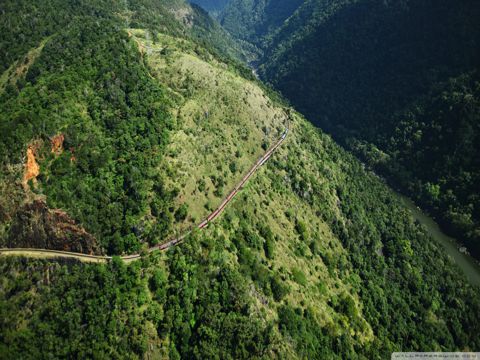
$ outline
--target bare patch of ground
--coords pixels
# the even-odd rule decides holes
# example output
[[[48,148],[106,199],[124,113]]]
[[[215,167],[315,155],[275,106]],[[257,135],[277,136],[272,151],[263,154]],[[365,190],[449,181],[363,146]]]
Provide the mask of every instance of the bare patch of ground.
[[[36,179],[40,173],[40,167],[36,160],[36,156],[41,144],[39,141],[35,141],[28,145],[26,155],[25,172],[24,170],[23,182],[24,188],[27,189],[27,183],[31,180],[36,184]]]
[[[12,224],[8,233],[7,242],[8,247],[25,248],[39,248],[83,253],[93,255],[101,255],[102,251],[93,235],[89,234],[86,230],[77,224],[66,212],[56,209],[49,209],[45,201],[37,199],[32,202],[24,205],[18,210],[13,219]]]
[[[64,134],[57,134],[50,139],[51,143],[51,152],[56,155],[60,155],[63,151],[63,143],[65,139],[65,138]]]

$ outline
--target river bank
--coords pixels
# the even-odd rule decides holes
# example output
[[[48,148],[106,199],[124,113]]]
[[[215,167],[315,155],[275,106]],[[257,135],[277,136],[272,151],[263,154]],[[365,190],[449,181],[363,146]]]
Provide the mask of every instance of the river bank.
[[[480,265],[474,258],[467,254],[460,252],[459,249],[462,245],[455,239],[443,233],[438,224],[430,217],[423,212],[414,204],[412,200],[397,192],[395,192],[400,201],[409,209],[415,219],[425,226],[434,240],[441,244],[447,253],[465,274],[472,285],[480,286]]]

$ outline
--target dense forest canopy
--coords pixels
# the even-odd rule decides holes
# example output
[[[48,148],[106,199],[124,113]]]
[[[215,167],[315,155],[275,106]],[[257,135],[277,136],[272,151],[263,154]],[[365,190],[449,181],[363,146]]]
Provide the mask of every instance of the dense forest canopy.
[[[303,0],[256,0],[252,1],[234,0],[230,0],[217,17],[224,28],[237,38],[246,50],[249,61],[255,64],[261,57],[269,41],[281,26],[302,4]]]
[[[440,351],[469,350],[478,348],[479,293],[466,283],[465,279],[419,225],[414,223],[385,186],[328,138],[304,123],[296,127],[299,138],[288,146],[287,156],[270,163],[263,178],[257,179],[242,197],[211,232],[190,236],[185,243],[165,254],[154,254],[127,266],[118,258],[108,265],[57,264],[45,261],[0,258],[1,273],[5,275],[0,293],[0,341],[2,353],[13,357],[29,354],[36,356],[107,356],[139,358],[147,354],[177,359],[215,357],[238,359],[270,357],[309,358],[386,358],[392,351],[421,350]],[[287,196],[301,206],[302,219],[289,209],[283,212],[295,231],[280,232],[266,216],[255,216],[255,211],[273,208],[257,197],[269,182],[274,182],[267,198],[288,202]],[[304,168],[304,152],[308,148],[314,155],[305,156],[315,167],[331,172],[329,189],[323,180]],[[325,219],[334,238],[303,219],[310,212]],[[331,190],[338,196],[340,207],[336,209],[330,206]],[[286,182],[278,175],[286,173],[293,181]],[[305,265],[290,268],[292,259]],[[310,274],[319,268],[321,274],[317,279]],[[284,255],[291,252],[293,256],[289,261]],[[285,184],[292,195],[285,195]]]
[[[227,4],[228,4],[229,0],[192,0],[191,3],[196,4],[200,6],[204,9],[214,14],[219,12],[223,10]]]
[[[38,144],[36,151],[38,156],[48,157],[38,180],[39,187],[46,197],[48,205],[53,208],[63,208],[97,238],[101,239],[102,245],[109,253],[139,250],[139,241],[132,229],[143,215],[150,200],[147,193],[152,188],[147,179],[160,176],[152,171],[168,138],[170,118],[167,109],[168,100],[161,86],[152,82],[141,63],[138,51],[128,41],[128,33],[119,30],[120,24],[112,18],[96,19],[88,16],[72,19],[67,26],[47,40],[39,56],[22,77],[9,81],[1,98],[2,110],[0,125],[1,132],[0,153],[4,166],[21,162],[26,147],[37,139]],[[48,139],[61,132],[65,138],[63,145],[65,149],[59,157],[49,152]],[[16,232],[17,226],[7,227],[5,237],[12,239],[41,235],[23,228]],[[5,220],[17,221],[11,215],[19,205],[4,204]],[[2,171],[2,180],[7,183],[16,172]],[[163,229],[168,228],[170,219],[166,218],[158,225]],[[147,150],[157,149],[155,157],[148,155]],[[161,196],[163,204],[168,204],[168,196]],[[69,15],[72,10],[67,8],[64,13]],[[19,203],[23,194],[18,194]]]
[[[473,254],[480,257],[480,206],[477,185],[480,181],[478,99],[480,52],[480,4],[476,1],[421,0],[401,1],[303,1],[285,21],[278,23],[278,11],[259,6],[260,2],[232,0],[223,15],[225,27],[238,37],[260,47],[263,55],[259,60],[260,75],[275,86],[310,120],[332,134],[343,144],[438,217],[444,227],[466,244]],[[256,30],[250,33],[244,31],[242,16],[248,17],[253,10],[248,27]],[[269,23],[274,24],[273,28],[264,27]]]
[[[230,0],[219,18],[224,28],[241,38],[256,43],[264,37],[269,37],[302,5],[303,1],[299,0],[288,1],[284,0],[279,1],[263,0],[252,1]]]
[[[287,104],[282,97],[256,79],[250,70],[230,57],[242,55],[237,46],[202,8],[177,0],[81,1],[11,1],[3,1],[0,13],[0,247],[52,247],[56,249],[119,255],[140,252],[140,260],[127,263],[117,256],[104,264],[0,255],[0,358],[30,358],[307,359],[384,359],[396,351],[474,351],[480,349],[480,289],[471,285],[453,261],[401,204],[382,180]],[[415,153],[415,161],[440,174],[444,165],[427,158],[420,141],[409,143],[410,135],[421,140],[441,156],[451,156],[452,182],[462,170],[462,186],[476,186],[475,170],[467,171],[475,159],[461,156],[476,146],[478,85],[474,70],[442,79],[441,66],[430,75],[436,80],[406,101],[395,131],[400,135],[387,139],[384,150],[352,132],[343,142],[378,157],[377,162],[389,156]],[[279,42],[279,51],[264,46],[282,37],[283,26],[307,25],[300,33],[325,34],[324,40],[333,50],[345,34],[324,30],[331,18],[362,39],[362,27],[341,22],[336,11],[350,19],[347,5],[364,6],[362,19],[371,26],[368,5],[381,12],[372,24],[376,24],[392,9],[403,15],[409,3],[312,1],[290,3],[281,9],[267,1],[258,3],[263,34],[259,42],[248,33],[241,41],[252,41],[248,54],[270,54],[271,64],[264,61],[261,70],[265,77],[291,49],[302,49],[307,60],[315,51],[299,45],[306,36]],[[147,247],[165,240],[187,216],[194,225],[193,212],[207,213],[226,196],[226,183],[234,184],[289,126],[288,138],[252,177],[218,219],[203,230],[193,230],[182,244],[167,251],[147,253]],[[295,57],[296,64],[284,63],[272,80],[278,87],[294,67],[308,64]],[[335,64],[327,55],[316,62],[330,64],[340,86],[340,69],[352,59],[340,57]],[[469,189],[461,194],[451,190],[452,212],[459,201],[476,201]],[[442,205],[443,187],[433,181],[423,188]],[[453,154],[438,145],[438,136],[459,138]],[[461,1],[451,23],[458,22],[462,11],[474,16],[475,5]],[[429,3],[439,18],[450,5],[445,2]],[[329,112],[343,104],[343,99],[331,99],[322,109]],[[304,77],[302,84],[291,83],[304,98],[309,79]],[[467,64],[472,58],[449,55],[445,61]],[[352,92],[362,99],[373,84],[365,79],[364,89]],[[315,119],[316,115],[298,101],[303,110]],[[324,74],[311,69],[311,79]],[[450,120],[455,113],[461,130]],[[405,156],[397,170],[411,161]]]
[[[4,16],[0,38],[2,77],[0,95],[1,112],[0,117],[0,156],[2,160],[0,213],[2,245],[30,247],[51,242],[53,225],[43,205],[21,207],[26,194],[13,184],[21,178],[21,163],[28,148],[41,162],[41,173],[34,179],[25,178],[39,197],[45,196],[48,207],[64,209],[81,227],[61,234],[75,241],[86,231],[99,241],[95,244],[90,236],[82,246],[57,244],[55,248],[114,254],[138,252],[142,243],[152,245],[169,233],[176,209],[171,201],[174,194],[163,187],[163,176],[158,168],[173,121],[171,114],[171,102],[164,87],[152,79],[136,45],[129,40],[128,26],[160,30],[176,36],[203,40],[198,42],[220,56],[236,52],[223,30],[201,9],[180,2],[164,3],[134,0],[124,4],[108,1],[90,2],[52,1],[42,2],[19,1],[5,3],[6,14],[25,14],[13,17]],[[63,138],[61,155],[49,150],[51,141],[56,137]],[[184,17],[176,18],[172,11],[180,12]],[[46,220],[38,220],[42,211]]]

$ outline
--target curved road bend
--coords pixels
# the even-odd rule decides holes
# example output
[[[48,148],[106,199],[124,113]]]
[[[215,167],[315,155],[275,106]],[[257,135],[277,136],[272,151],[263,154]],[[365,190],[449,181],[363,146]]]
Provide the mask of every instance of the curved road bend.
[[[76,259],[84,262],[103,263],[112,259],[112,256],[105,256],[91,255],[80,253],[55,250],[30,248],[1,248],[0,255],[22,256],[40,258],[55,258]],[[195,227],[201,230],[206,227],[219,216],[232,200],[241,190],[245,184],[251,177],[272,155],[283,142],[288,134],[289,129],[288,126],[280,138],[250,169],[242,179],[222,202],[206,219]],[[148,252],[152,252],[158,250],[163,251],[179,244],[192,232],[189,231],[184,234],[165,243],[148,248]],[[142,254],[134,254],[130,255],[120,256],[124,261],[128,262],[140,259]]]

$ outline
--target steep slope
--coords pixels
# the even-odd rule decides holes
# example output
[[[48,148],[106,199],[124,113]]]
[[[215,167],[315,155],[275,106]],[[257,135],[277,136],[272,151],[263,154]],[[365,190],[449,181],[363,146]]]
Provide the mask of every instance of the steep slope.
[[[115,236],[113,252],[136,248],[140,243],[161,241],[164,235],[190,226],[208,213],[272,141],[289,123],[289,135],[273,157],[256,174],[217,221],[201,232],[195,232],[181,245],[163,253],[153,253],[127,266],[117,257],[110,264],[92,265],[0,257],[0,352],[8,358],[69,357],[225,359],[262,358],[387,358],[394,350],[472,350],[478,348],[480,302],[478,289],[474,289],[379,179],[251,76],[251,72],[222,59],[193,40],[142,28],[128,28],[91,38],[97,45],[86,52],[105,55],[105,60],[93,59],[94,64],[71,69],[80,90],[71,90],[72,102],[87,105],[55,117],[58,110],[43,99],[31,110],[45,118],[47,138],[37,152],[40,171],[30,197],[42,191],[46,202],[78,215],[85,228],[99,223],[100,233],[117,226],[126,231]],[[80,42],[56,42],[51,51],[47,43],[32,67],[40,66],[40,78],[8,98],[9,111],[36,99],[36,93],[54,100],[66,91],[53,73],[75,60],[87,48]],[[17,169],[9,161],[31,141],[30,134],[14,132],[2,118],[2,129],[9,129],[6,169]],[[57,122],[46,122],[47,116],[65,125],[63,151],[59,155]],[[8,195],[24,189],[6,181],[3,192]],[[84,24],[75,30],[81,36],[90,25]],[[9,173],[13,180],[21,181],[21,164],[19,174]],[[41,56],[61,63],[55,67]],[[67,126],[72,119],[77,119],[72,130]]]
[[[246,71],[230,66],[227,72],[228,65],[220,61],[194,43],[165,35],[159,35],[154,45],[143,30],[131,30],[140,47],[146,49],[146,59],[152,74],[161,83],[167,86],[175,103],[176,126],[172,133],[161,170],[168,175],[165,186],[178,187],[177,200],[188,215],[181,227],[192,226],[205,219],[211,210],[217,207],[230,190],[242,179],[250,168],[257,160],[280,136],[288,125],[288,117],[282,109],[274,108],[272,102],[258,85],[248,82],[240,75]]]
[[[172,203],[174,195],[162,190],[163,175],[159,167],[173,122],[172,110],[174,104],[167,93],[166,87],[153,80],[143,62],[141,53],[126,31],[130,24],[164,31],[183,38],[202,38],[202,45],[223,56],[236,52],[229,45],[230,41],[223,31],[204,11],[180,1],[163,2],[133,1],[124,3],[96,2],[58,2],[53,0],[40,3],[22,2],[7,2],[3,17],[1,49],[3,73],[0,84],[0,131],[2,135],[0,142],[0,242],[3,246],[50,247],[60,250],[82,250],[86,252],[117,254],[139,251],[142,243],[151,244],[170,234],[176,209]],[[65,211],[63,221],[37,220],[50,213],[48,209]],[[151,211],[158,212],[153,218]]]
[[[16,70],[26,70],[34,54],[24,57],[28,52],[36,49],[40,49],[50,37],[66,30],[76,23],[93,18],[113,21],[117,28],[139,27],[160,30],[166,33],[184,37],[193,37],[205,46],[213,48],[221,54],[236,58],[241,57],[241,53],[225,31],[214,21],[210,18],[206,12],[197,6],[192,6],[181,0],[131,0],[119,1],[103,0],[76,2],[72,1],[49,0],[41,2],[22,1],[6,1],[2,2],[0,29],[0,71],[1,75],[0,86],[5,86],[5,71],[11,66],[10,73]]]
[[[256,0],[252,1],[231,0],[222,12],[219,18],[224,28],[233,34],[244,40],[259,44],[266,40],[302,5],[303,0],[284,1]]]
[[[228,4],[229,0],[197,0],[193,1],[193,0],[190,2],[200,6],[204,9],[208,11],[210,14],[215,15],[221,12],[225,7]]]
[[[480,7],[477,1],[466,0],[457,2],[421,0],[395,2],[373,1],[333,1],[307,0],[286,20],[266,34],[261,30],[249,35],[249,40],[262,47],[264,54],[260,61],[259,74],[277,88],[310,120],[332,134],[346,146],[438,217],[444,227],[464,242],[474,255],[480,256],[480,204],[476,185],[479,179],[479,160],[478,94],[480,54],[480,27],[478,22]],[[252,18],[259,27],[265,22],[264,18],[278,19],[276,12],[263,12],[261,21]],[[251,2],[239,0],[231,3],[241,3],[247,6]],[[235,33],[239,30],[234,26],[228,26]],[[243,36],[244,32],[239,31],[237,36]]]
[[[6,222],[5,235],[11,239],[17,235],[13,233],[18,227],[9,227],[8,223],[24,201],[35,199],[46,201],[50,208],[63,208],[74,219],[86,227],[88,232],[94,235],[108,251],[121,251],[139,241],[131,237],[127,246],[120,238],[132,233],[132,228],[145,211],[148,171],[151,176],[159,176],[151,171],[162,155],[157,151],[156,158],[146,153],[145,149],[162,149],[166,141],[170,117],[164,92],[160,86],[149,79],[148,74],[141,64],[139,53],[128,40],[128,33],[115,30],[116,22],[83,19],[73,23],[45,45],[40,56],[30,67],[26,75],[7,91],[2,98],[1,133],[0,153],[3,160],[2,182],[7,183],[1,200],[10,202],[11,188],[15,189],[16,196],[13,204],[2,204],[3,221]],[[40,168],[36,181],[30,180],[22,190],[13,184],[22,176],[23,155],[32,141],[36,144],[34,153]],[[62,153],[51,152],[50,138],[61,133],[65,138]],[[130,225],[126,218],[135,219]],[[131,167],[126,162],[139,165]]]
[[[278,1],[264,0],[254,0],[250,1],[238,0],[230,0],[218,16],[219,21],[226,30],[239,40],[243,47],[247,52],[249,61],[255,63],[261,59],[264,51],[272,37],[284,23],[302,4],[304,0],[282,0]]]

